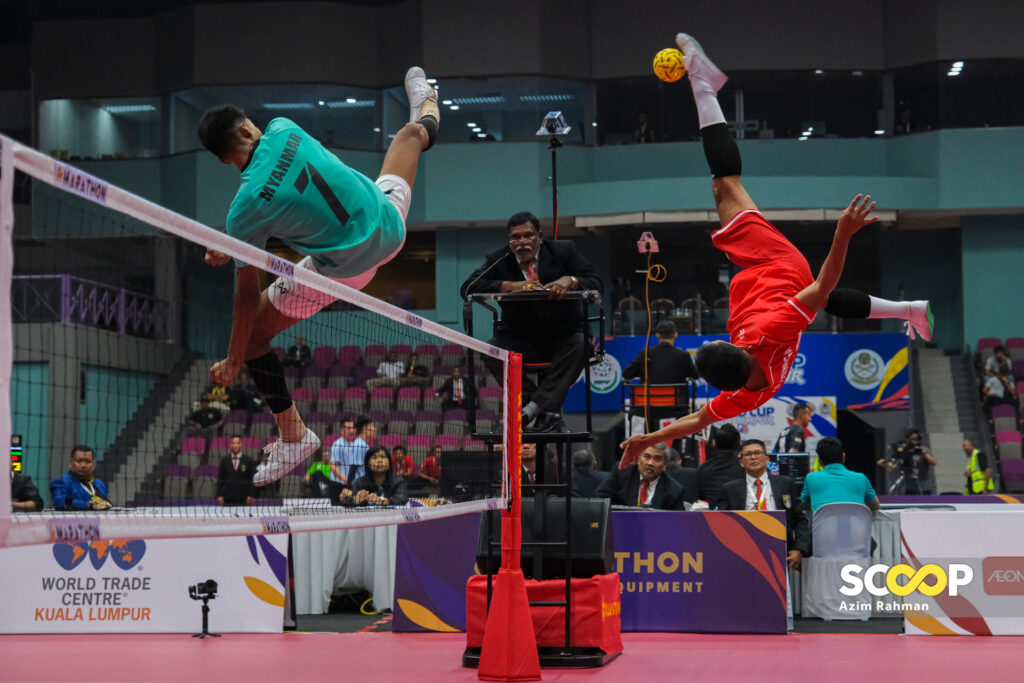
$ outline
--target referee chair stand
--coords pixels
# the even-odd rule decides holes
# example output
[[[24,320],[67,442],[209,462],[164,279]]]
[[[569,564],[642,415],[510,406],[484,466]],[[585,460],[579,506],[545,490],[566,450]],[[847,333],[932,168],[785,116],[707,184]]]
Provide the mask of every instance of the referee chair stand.
[[[543,539],[546,527],[545,511],[548,499],[560,495],[564,498],[565,541],[522,541],[522,549],[533,548],[531,575],[539,580],[544,579],[545,557],[561,555],[564,559],[563,571],[565,584],[564,600],[531,602],[530,607],[564,607],[565,625],[565,641],[560,647],[538,647],[541,667],[590,668],[602,666],[620,653],[605,654],[600,648],[572,646],[572,604],[571,581],[573,577],[572,536],[572,448],[575,443],[592,443],[591,367],[603,361],[605,350],[604,345],[605,317],[598,292],[574,291],[565,294],[564,299],[578,301],[582,312],[583,340],[586,350],[583,370],[585,387],[585,430],[580,432],[522,433],[522,442],[538,444],[535,484],[522,483],[523,494],[533,493],[533,519],[523,520],[523,526],[531,525],[534,539]],[[513,293],[485,293],[468,295],[464,303],[463,314],[466,333],[473,336],[473,304],[482,305],[492,313],[494,327],[499,323],[499,309],[493,304],[505,301],[547,300],[547,292],[517,292]],[[492,596],[492,569],[501,549],[492,515],[486,515],[486,566],[480,569],[487,573],[487,604],[489,610]],[[473,437],[490,445],[503,442],[503,431],[500,427],[490,433],[478,433],[475,416],[471,410],[469,414],[469,430]],[[545,451],[548,444],[554,445],[556,460],[555,483],[547,483]],[[463,667],[477,667],[480,656],[479,648],[467,648],[463,656]],[[527,363],[524,358],[523,373],[542,373],[551,363]],[[469,381],[475,385],[474,353],[471,349],[468,365]],[[591,327],[597,325],[597,346],[592,343]]]

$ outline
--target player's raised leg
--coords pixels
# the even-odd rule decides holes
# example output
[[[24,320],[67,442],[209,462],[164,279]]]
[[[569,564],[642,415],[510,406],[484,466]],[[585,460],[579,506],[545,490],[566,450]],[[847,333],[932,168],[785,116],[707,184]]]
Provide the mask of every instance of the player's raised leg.
[[[757,208],[740,181],[742,163],[738,147],[730,132],[716,94],[727,81],[726,76],[706,55],[698,42],[689,34],[679,33],[676,40],[684,56],[684,61],[697,109],[700,129],[706,158],[713,176],[713,191],[721,223],[725,224],[740,211]]]
[[[924,341],[931,341],[934,325],[934,320],[928,300],[906,301],[893,301],[871,296],[857,290],[836,288],[830,295],[824,310],[829,313],[838,317],[857,319],[900,319],[905,321],[905,327],[908,335],[912,339],[919,335]]]
[[[437,93],[427,81],[423,68],[413,66],[408,70],[405,80],[405,86],[410,105],[410,121],[397,132],[388,148],[381,171],[381,176],[394,175],[404,180],[411,188],[414,184],[420,154],[434,145],[440,117],[437,101]]]

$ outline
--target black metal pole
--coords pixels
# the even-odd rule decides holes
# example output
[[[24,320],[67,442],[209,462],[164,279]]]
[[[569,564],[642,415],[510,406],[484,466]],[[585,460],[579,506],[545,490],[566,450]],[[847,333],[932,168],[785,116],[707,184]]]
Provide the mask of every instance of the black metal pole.
[[[555,136],[552,136],[549,146],[551,153],[552,175],[552,209],[553,231],[553,239],[557,239],[558,231],[558,209],[557,186],[557,170],[556,155],[557,149],[563,145]]]

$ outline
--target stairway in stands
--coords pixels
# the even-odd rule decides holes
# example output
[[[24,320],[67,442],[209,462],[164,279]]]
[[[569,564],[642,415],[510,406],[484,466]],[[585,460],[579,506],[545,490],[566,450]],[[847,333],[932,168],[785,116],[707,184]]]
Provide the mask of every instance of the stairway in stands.
[[[920,389],[918,405],[922,407],[924,423],[918,427],[926,433],[929,447],[938,462],[935,468],[936,493],[962,492],[964,483],[963,472],[966,463],[961,444],[964,437],[970,438],[979,444],[981,431],[972,405],[977,399],[968,368],[961,353],[945,352],[941,349],[919,348],[917,354]]]
[[[189,356],[175,365],[168,377],[157,386],[122,433],[125,438],[123,443],[120,435],[117,443],[119,447],[117,468],[113,476],[107,475],[112,500],[118,505],[124,505],[136,499],[143,484],[160,463],[168,460],[170,454],[177,448],[181,432],[192,409],[192,405],[208,382],[208,375],[210,362],[206,359]]]

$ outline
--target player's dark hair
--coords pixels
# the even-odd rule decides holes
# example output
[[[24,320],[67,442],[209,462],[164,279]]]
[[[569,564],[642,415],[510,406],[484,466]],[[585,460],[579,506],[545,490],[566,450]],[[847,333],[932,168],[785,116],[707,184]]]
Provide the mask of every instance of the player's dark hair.
[[[239,123],[245,120],[246,116],[243,110],[233,105],[225,104],[208,109],[202,116],[198,126],[198,137],[206,149],[219,158],[229,151],[237,139],[236,129]]]
[[[75,453],[78,452],[88,453],[96,459],[92,448],[86,445],[78,444],[72,447],[69,457],[69,460],[74,457]]]
[[[360,415],[355,421],[355,425],[357,432],[361,434],[364,428],[368,425],[374,423],[373,419],[367,416]]]
[[[1002,351],[1005,355],[1006,351],[1005,347],[1001,345],[996,345],[998,346],[993,347],[993,353],[1001,351]]]
[[[792,414],[794,419],[801,415],[806,411],[810,410],[810,405],[803,403],[798,403],[793,406]]]
[[[709,385],[721,391],[733,391],[742,388],[748,380],[751,372],[751,363],[745,352],[737,346],[727,343],[711,343],[701,346],[696,355],[695,360],[696,368]]]
[[[743,441],[741,445],[741,450],[749,445],[759,445],[766,453],[767,451],[766,443],[759,439],[748,439]]]
[[[540,226],[539,219],[533,214],[529,212],[524,211],[513,214],[509,219],[507,225],[507,232],[510,234],[512,228],[528,222],[532,224],[535,230],[540,234]]]
[[[832,437],[823,437],[817,444],[816,448],[819,464],[823,466],[831,464],[841,463],[843,454],[843,445],[839,439]]]
[[[674,323],[669,320],[663,320],[655,326],[654,331],[657,337],[665,339],[671,338],[677,334],[677,330]]]

